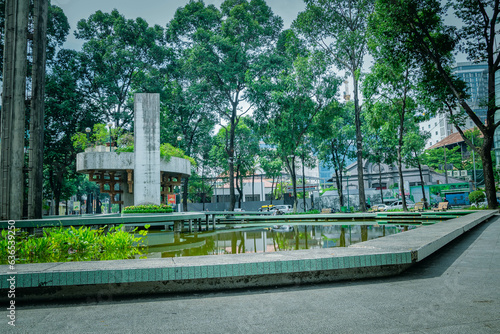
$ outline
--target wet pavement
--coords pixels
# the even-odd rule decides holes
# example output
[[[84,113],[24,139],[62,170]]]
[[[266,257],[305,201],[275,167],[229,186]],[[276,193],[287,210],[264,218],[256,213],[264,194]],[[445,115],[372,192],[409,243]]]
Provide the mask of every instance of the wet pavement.
[[[394,277],[322,284],[259,289],[249,289],[226,292],[167,295],[163,294],[155,297],[112,299],[98,297],[72,303],[37,304],[17,307],[15,328],[8,325],[9,319],[4,315],[0,327],[0,332],[39,333],[202,333],[500,333],[500,215],[493,218],[473,229],[413,266],[405,272]]]

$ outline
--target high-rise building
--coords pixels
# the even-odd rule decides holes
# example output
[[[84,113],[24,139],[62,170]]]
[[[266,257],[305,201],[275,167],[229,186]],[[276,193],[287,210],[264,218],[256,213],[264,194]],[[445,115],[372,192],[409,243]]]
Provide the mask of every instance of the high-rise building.
[[[482,121],[485,122],[487,113],[488,81],[488,65],[485,63],[459,62],[454,69],[453,73],[459,78],[465,82],[467,86],[467,92],[469,96],[467,102],[471,108]],[[419,124],[422,131],[428,132],[431,136],[426,144],[426,149],[447,137],[456,131],[455,127],[448,119],[448,112],[440,113],[433,118]],[[461,128],[465,130],[475,126],[474,122],[468,116]]]

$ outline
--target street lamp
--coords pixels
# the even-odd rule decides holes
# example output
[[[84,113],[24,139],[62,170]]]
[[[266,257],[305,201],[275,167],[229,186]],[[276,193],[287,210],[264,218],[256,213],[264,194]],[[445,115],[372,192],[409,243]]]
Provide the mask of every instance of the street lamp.
[[[111,151],[111,146],[112,140],[111,129],[113,125],[113,124],[114,123],[110,122],[106,125],[108,125],[109,131],[109,141],[110,153]]]
[[[90,135],[91,129],[90,127],[86,127],[85,131],[87,135],[87,142],[90,142]]]
[[[178,137],[177,135],[177,147],[180,148],[180,143],[182,139],[183,138],[179,135]]]

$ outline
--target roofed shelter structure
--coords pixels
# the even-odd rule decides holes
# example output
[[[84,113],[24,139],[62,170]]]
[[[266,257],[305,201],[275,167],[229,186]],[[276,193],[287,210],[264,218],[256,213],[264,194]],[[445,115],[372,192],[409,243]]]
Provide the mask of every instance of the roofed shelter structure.
[[[182,178],[190,176],[191,164],[187,159],[172,157],[167,161],[160,158],[159,94],[134,94],[134,152],[125,152],[117,153],[106,147],[85,149],[86,151],[77,155],[77,172],[89,174],[89,180],[98,183],[101,193],[109,193],[112,204],[121,204],[125,206],[167,203],[169,195],[174,195],[174,186],[180,186]]]

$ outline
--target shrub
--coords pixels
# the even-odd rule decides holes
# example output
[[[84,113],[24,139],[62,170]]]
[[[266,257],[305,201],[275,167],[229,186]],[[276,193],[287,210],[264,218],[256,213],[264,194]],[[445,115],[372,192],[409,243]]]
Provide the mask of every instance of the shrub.
[[[196,161],[192,158],[186,155],[184,151],[182,149],[178,148],[175,147],[168,143],[165,143],[160,146],[160,154],[161,158],[167,162],[169,162],[171,157],[176,157],[185,159],[189,160],[192,165],[196,167]]]
[[[169,205],[163,204],[159,205],[149,205],[129,206],[124,208],[123,213],[127,214],[134,213],[169,213],[173,212],[173,208]]]
[[[481,190],[477,190],[472,192],[469,194],[469,200],[471,204],[476,204],[477,206],[477,203],[482,202],[484,201],[486,197],[484,192],[480,191]]]
[[[93,229],[83,226],[79,228],[72,227],[66,228],[61,227],[47,228],[43,228],[43,235],[39,237],[23,232],[16,231],[16,263],[38,263],[59,262],[105,260],[114,260],[131,258],[137,255],[141,255],[144,247],[143,240],[147,233],[149,226],[145,226],[147,230],[142,230],[138,232],[141,236],[137,237],[133,234],[122,231],[123,225],[115,227],[110,227],[106,233],[104,227],[97,229]],[[7,230],[3,229],[1,233],[0,246],[0,264],[6,264],[8,258],[7,249]]]

